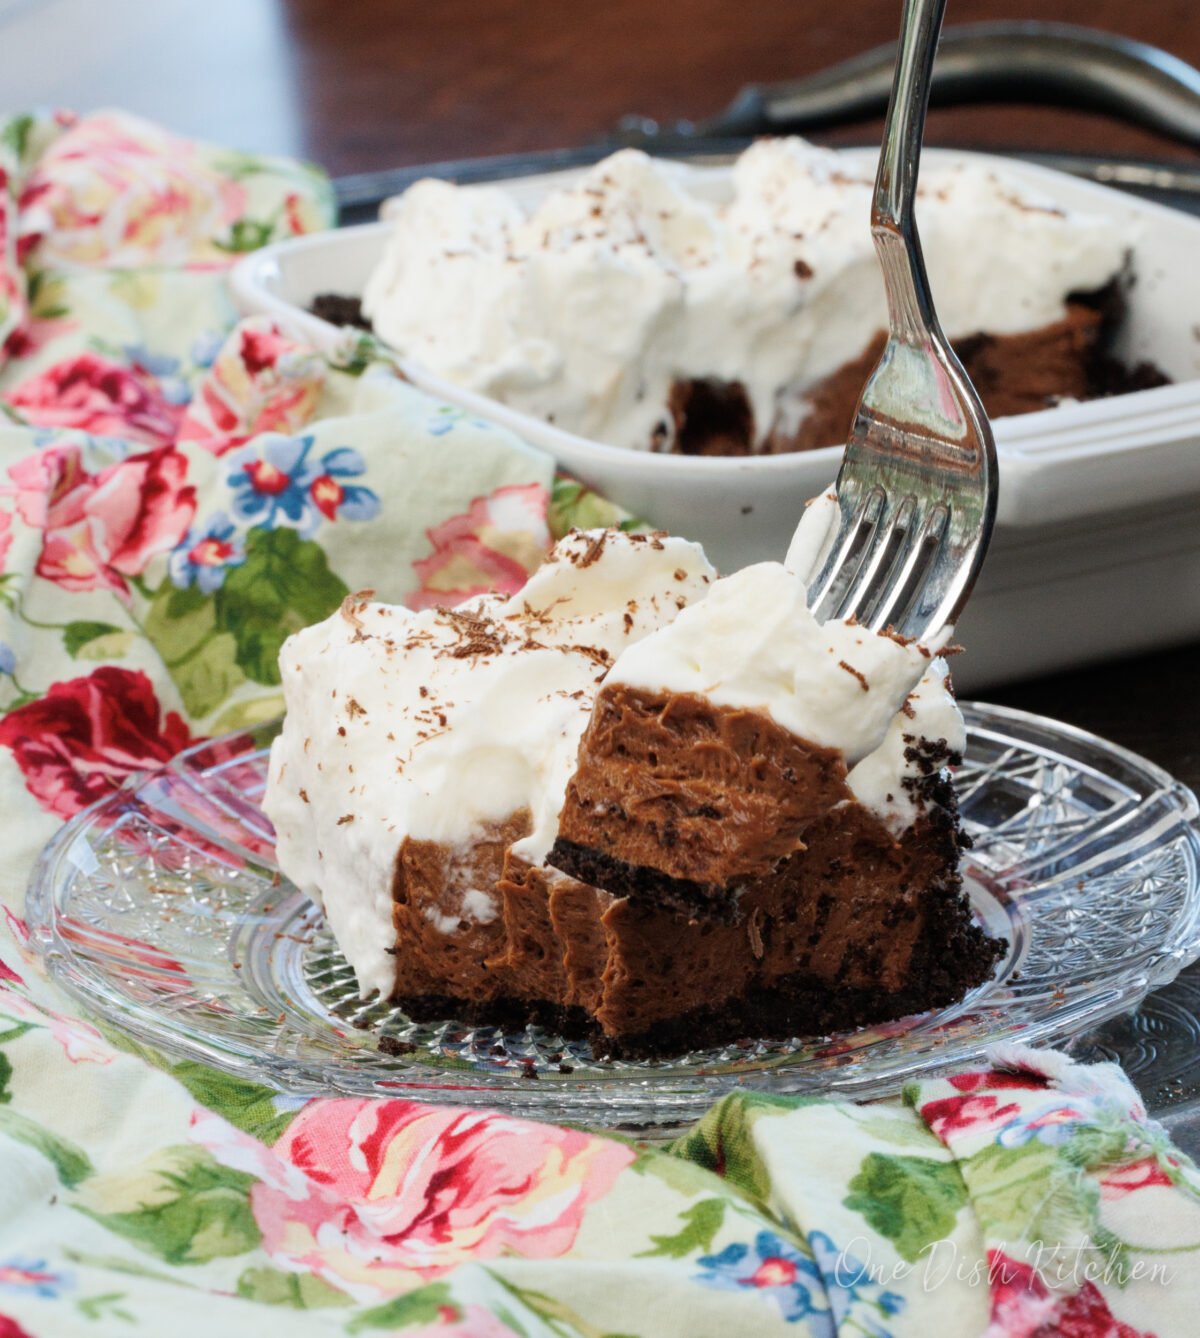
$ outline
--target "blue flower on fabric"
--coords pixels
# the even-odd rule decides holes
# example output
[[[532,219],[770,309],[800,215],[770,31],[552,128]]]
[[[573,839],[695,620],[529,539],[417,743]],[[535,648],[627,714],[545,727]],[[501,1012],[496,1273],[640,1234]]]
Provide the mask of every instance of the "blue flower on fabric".
[[[289,523],[298,528],[315,527],[321,519],[310,502],[309,488],[318,471],[308,460],[314,439],[311,435],[295,438],[272,434],[233,454],[231,462],[234,467],[227,480],[234,494],[233,512],[241,520],[264,522],[270,527]]]
[[[194,340],[190,352],[191,359],[196,367],[206,369],[214,363],[224,344],[228,333],[226,330],[211,330],[203,333]]]
[[[170,404],[188,404],[192,397],[191,388],[180,374],[180,360],[173,356],[153,353],[141,345],[126,345],[123,350],[126,359],[154,378],[163,397]]]
[[[213,593],[222,585],[228,568],[241,564],[245,559],[243,541],[235,532],[235,525],[224,512],[217,512],[203,526],[191,528],[168,558],[168,571],[172,583],[180,589],[196,585],[206,596]]]
[[[448,434],[460,423],[467,423],[476,428],[489,429],[492,425],[485,420],[468,414],[465,409],[443,403],[429,417],[426,423],[426,429],[431,436],[439,437]]]
[[[321,470],[310,486],[310,495],[318,510],[329,520],[343,519],[363,521],[373,519],[379,512],[380,502],[375,493],[364,487],[344,482],[365,473],[365,465],[360,455],[352,449],[344,447],[329,452],[322,457],[320,463]]]
[[[1025,1111],[996,1131],[996,1142],[1003,1147],[1019,1147],[1035,1141],[1051,1146],[1061,1146],[1070,1140],[1087,1117],[1081,1112],[1077,1098],[1065,1096],[1031,1110]]]
[[[819,1323],[823,1318],[827,1320],[830,1338],[834,1332],[831,1312],[828,1308],[820,1272],[812,1260],[771,1231],[763,1230],[758,1233],[752,1246],[740,1242],[729,1245],[718,1254],[698,1258],[697,1263],[704,1271],[693,1279],[707,1286],[730,1291],[758,1290],[775,1302],[787,1323],[809,1318]]]
[[[71,1275],[50,1271],[44,1259],[34,1260],[15,1256],[0,1263],[0,1289],[28,1293],[52,1300],[71,1285]]]
[[[906,1298],[895,1292],[885,1290],[882,1283],[873,1277],[867,1265],[848,1250],[838,1246],[828,1234],[815,1230],[807,1236],[815,1261],[823,1278],[833,1315],[839,1328],[844,1325],[853,1307],[856,1329],[875,1338],[891,1338],[891,1332],[869,1311],[874,1310],[880,1316],[897,1315],[904,1307]]]
[[[0,676],[10,676],[16,671],[16,656],[14,650],[6,643],[0,642]]]
[[[240,519],[273,527],[289,525],[310,536],[324,519],[371,520],[381,508],[378,497],[369,489],[345,481],[366,472],[361,455],[348,448],[338,448],[315,460],[310,458],[314,440],[312,435],[291,438],[275,434],[239,451],[231,458],[234,468],[227,481],[234,492],[233,513]]]

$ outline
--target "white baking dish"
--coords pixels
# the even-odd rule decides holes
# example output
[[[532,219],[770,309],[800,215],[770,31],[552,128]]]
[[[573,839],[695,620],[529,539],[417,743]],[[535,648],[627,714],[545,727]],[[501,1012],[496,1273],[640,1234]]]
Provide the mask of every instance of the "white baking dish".
[[[1171,386],[999,420],[995,424],[1001,460],[1001,497],[996,541],[960,634],[971,651],[958,662],[957,678],[967,688],[1200,635],[1200,267],[1200,219],[1043,168],[1013,160],[929,150],[928,158],[978,158],[1070,208],[1105,213],[1128,223],[1134,284],[1117,354],[1130,362],[1152,360],[1177,382]],[[561,465],[641,516],[700,541],[724,570],[783,553],[804,500],[825,486],[837,472],[837,448],[792,455],[745,458],[696,458],[629,451],[586,440],[453,385],[411,362],[398,360],[414,384],[504,425],[551,453]],[[243,310],[287,320],[324,348],[333,346],[343,334],[305,310],[320,291],[359,295],[390,231],[386,221],[290,241],[251,254],[232,271],[233,294]],[[526,203],[581,174],[574,170],[504,183]],[[727,169],[701,168],[704,190],[722,191]]]

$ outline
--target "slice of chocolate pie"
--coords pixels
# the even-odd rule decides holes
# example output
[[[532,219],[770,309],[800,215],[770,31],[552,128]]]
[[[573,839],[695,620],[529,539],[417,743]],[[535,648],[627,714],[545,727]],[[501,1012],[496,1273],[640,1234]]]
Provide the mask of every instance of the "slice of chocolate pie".
[[[692,943],[708,952],[705,971],[688,970],[673,982],[673,1016],[654,1019],[691,1043],[727,1038],[730,1028],[752,1034],[818,1031],[947,1004],[990,975],[999,949],[973,922],[958,871],[961,839],[948,767],[960,760],[966,737],[943,663],[918,646],[847,623],[818,624],[806,608],[803,583],[779,563],[746,569],[714,584],[705,599],[623,654],[599,690],[547,862],[629,904],[621,951],[640,955],[620,998],[611,990],[600,1013],[605,1031],[649,1045],[644,981],[662,976],[642,941],[651,922],[662,954],[677,961]]]
[[[510,1026],[533,1021],[592,1039],[601,1053],[664,1054],[739,1039],[825,1032],[951,1003],[989,975],[1000,948],[973,924],[957,870],[961,843],[949,770],[965,740],[943,663],[921,648],[844,623],[818,625],[806,610],[803,583],[782,564],[763,564],[718,581],[698,548],[673,538],[601,532],[569,535],[516,597],[486,596],[456,610],[409,611],[356,598],[332,618],[289,639],[280,657],[288,714],[272,754],[265,808],[275,825],[281,868],[322,906],[363,990],[397,999],[411,1016]]]

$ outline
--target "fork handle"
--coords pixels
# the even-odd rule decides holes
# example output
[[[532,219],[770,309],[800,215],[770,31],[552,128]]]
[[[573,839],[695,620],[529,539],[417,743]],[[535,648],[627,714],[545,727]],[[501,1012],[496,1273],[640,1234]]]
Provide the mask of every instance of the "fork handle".
[[[914,207],[922,141],[936,51],[946,0],[904,0],[900,41],[884,129],[870,221],[881,263],[895,281],[886,284],[893,332],[902,337],[914,337],[923,329],[939,330],[917,231]]]

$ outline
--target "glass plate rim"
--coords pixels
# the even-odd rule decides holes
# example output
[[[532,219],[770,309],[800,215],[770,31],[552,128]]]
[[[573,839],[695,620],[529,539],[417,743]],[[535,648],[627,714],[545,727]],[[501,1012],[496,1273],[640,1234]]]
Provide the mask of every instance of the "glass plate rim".
[[[112,1013],[113,1003],[86,970],[81,978],[67,967],[79,962],[56,925],[55,876],[62,859],[101,812],[135,796],[150,780],[178,766],[182,758],[230,739],[258,739],[271,729],[273,722],[263,722],[226,736],[201,741],[158,768],[133,775],[119,788],[67,822],[50,841],[36,864],[25,905],[34,943],[53,979],[111,1025],[169,1053],[181,1054],[229,1071],[233,1059],[240,1066],[264,1057],[186,1024],[186,1019]],[[591,1076],[577,1087],[556,1083],[536,1093],[537,1083],[498,1082],[493,1072],[453,1081],[456,1074],[380,1062],[380,1080],[390,1079],[391,1095],[489,1105],[517,1106],[545,1117],[548,1109],[569,1115],[573,1104],[593,1114],[597,1099],[612,1104],[607,1089],[639,1083],[636,1071]],[[1003,725],[1002,738],[1043,733],[1119,762],[1174,808],[1175,828],[1187,832],[1193,853],[1200,850],[1199,807],[1195,794],[1161,767],[1133,751],[1086,730],[1019,709],[980,702],[961,703],[970,730],[995,735],[995,725]],[[805,1075],[789,1074],[785,1063],[744,1074],[674,1074],[660,1096],[670,1118],[681,1103],[693,1113],[730,1089],[784,1093],[870,1094],[881,1079],[854,1080],[853,1065],[821,1073],[818,1084]],[[1200,954],[1200,908],[1192,907],[1190,938],[1129,981],[1118,997],[1077,999],[1061,1018],[1047,1018],[1024,1029],[1020,1038],[1030,1043],[1063,1042],[1137,1005],[1150,991],[1168,982]],[[360,1091],[357,1086],[342,1088],[318,1063],[273,1055],[256,1079],[283,1091],[298,1093]],[[919,1053],[893,1071],[887,1085],[897,1089],[904,1081],[982,1058],[988,1046],[1002,1037],[958,1038],[934,1061]],[[960,1004],[922,1016],[920,1031],[934,1030],[938,1019],[965,1006]],[[646,1093],[630,1098],[634,1105],[647,1103]],[[640,1081],[654,1083],[654,1074],[648,1071]],[[608,1123],[613,1110],[600,1111]]]

